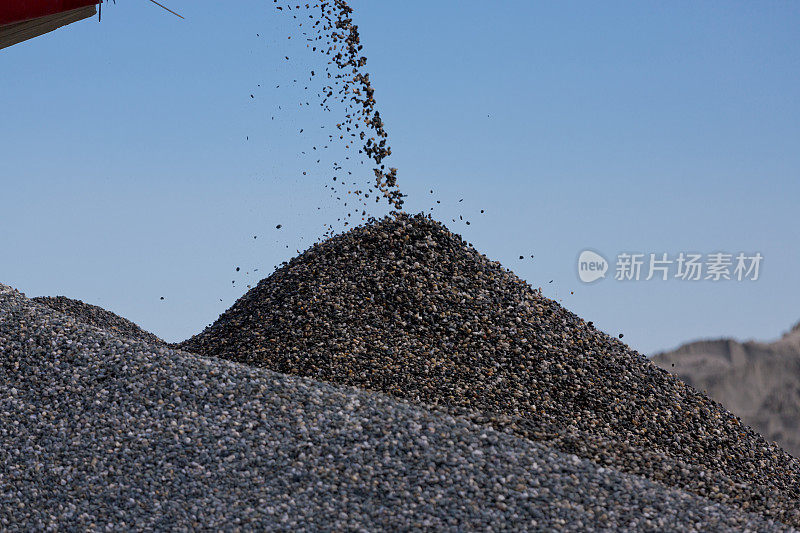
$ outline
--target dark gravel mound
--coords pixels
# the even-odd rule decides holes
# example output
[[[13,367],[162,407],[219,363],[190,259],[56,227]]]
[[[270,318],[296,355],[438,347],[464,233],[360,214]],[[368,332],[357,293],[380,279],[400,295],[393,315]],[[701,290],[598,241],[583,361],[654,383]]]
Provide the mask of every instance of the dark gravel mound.
[[[673,351],[655,355],[650,359],[658,366],[673,373],[696,389],[701,390],[739,416],[748,424],[768,439],[777,443],[794,456],[800,458],[800,327],[796,326],[780,339],[772,342],[740,341],[731,338],[702,340],[686,344]]]
[[[662,531],[787,530],[757,516],[557,452],[543,445],[357,389],[345,389],[217,359],[208,359],[115,335],[35,303],[0,284],[0,530],[114,531],[279,530],[289,531],[544,530],[636,529]]]
[[[548,441],[558,449],[718,501],[732,504],[796,526],[800,525],[800,462],[768,442],[716,403],[660,369],[616,339],[602,333],[482,255],[438,223],[424,217],[400,215],[352,231],[316,245],[262,281],[202,333],[179,345],[185,350],[265,367],[276,371],[367,388],[472,417],[531,439]]]
[[[54,297],[34,297],[32,300],[45,305],[53,309],[67,314],[85,323],[108,331],[114,334],[132,339],[158,344],[165,344],[163,340],[141,328],[132,322],[100,307],[62,296]]]

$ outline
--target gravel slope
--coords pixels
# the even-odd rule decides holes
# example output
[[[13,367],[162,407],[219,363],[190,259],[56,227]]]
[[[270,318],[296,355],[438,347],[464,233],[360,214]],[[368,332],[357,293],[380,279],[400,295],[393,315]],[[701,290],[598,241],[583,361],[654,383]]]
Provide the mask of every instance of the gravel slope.
[[[606,465],[800,526],[800,462],[741,423],[738,418],[631,349],[545,297],[498,264],[490,261],[438,223],[422,216],[399,215],[363,226],[312,247],[254,287],[205,331],[180,345],[186,351],[216,356],[292,374],[380,391],[456,413],[478,412],[477,419]]]
[[[733,339],[703,340],[686,344],[672,351],[655,355],[652,360],[655,364],[676,375],[688,384],[703,391],[737,415],[771,441],[775,441],[796,457],[800,458],[800,323],[776,342],[739,342]]]
[[[62,296],[54,297],[35,297],[31,299],[53,309],[66,313],[86,323],[109,331],[114,334],[132,339],[145,341],[155,344],[164,344],[164,341],[155,335],[144,330],[134,323],[100,307]]]
[[[762,518],[557,452],[543,445],[371,393],[332,386],[216,359],[208,359],[115,335],[27,299],[0,284],[0,528],[11,530],[155,529],[174,530],[255,528],[290,530],[390,530],[420,528],[483,530],[629,528],[660,530],[786,530]]]

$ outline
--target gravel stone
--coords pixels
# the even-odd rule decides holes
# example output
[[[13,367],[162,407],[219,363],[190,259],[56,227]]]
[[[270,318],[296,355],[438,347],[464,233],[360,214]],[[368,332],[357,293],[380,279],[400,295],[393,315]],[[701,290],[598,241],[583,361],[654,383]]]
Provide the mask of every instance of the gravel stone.
[[[320,383],[214,358],[205,358],[112,333],[50,308],[0,284],[0,527],[4,530],[291,530],[580,530],[603,529],[780,531],[790,529],[754,514],[617,471],[531,441],[378,394]]]
[[[31,299],[55,310],[60,311],[86,323],[106,330],[116,335],[157,344],[166,344],[159,337],[144,330],[132,322],[100,307],[62,296],[54,297],[35,297]]]
[[[319,95],[321,108],[330,111],[329,102],[337,101],[345,106],[341,122],[336,124],[337,134],[329,136],[330,141],[343,140],[346,148],[360,146],[358,154],[364,154],[371,162],[375,179],[374,190],[371,186],[368,191],[357,190],[347,192],[358,197],[365,207],[370,193],[380,192],[394,210],[402,210],[404,196],[397,185],[397,168],[386,168],[384,160],[392,154],[384,122],[377,108],[375,91],[366,68],[367,60],[361,42],[359,30],[352,17],[353,10],[345,0],[317,1],[302,4],[279,2],[274,0],[276,9],[300,21],[301,36],[308,48],[324,57],[328,63],[325,69],[325,85]],[[376,203],[381,199],[375,194]],[[312,69],[311,78],[316,75]]]
[[[611,467],[796,526],[800,526],[800,461],[767,441],[718,404],[543,295],[496,262],[492,262],[439,223],[420,215],[395,214],[315,245],[254,287],[202,333],[179,345],[184,350],[268,368],[272,370],[380,392],[472,419]]]

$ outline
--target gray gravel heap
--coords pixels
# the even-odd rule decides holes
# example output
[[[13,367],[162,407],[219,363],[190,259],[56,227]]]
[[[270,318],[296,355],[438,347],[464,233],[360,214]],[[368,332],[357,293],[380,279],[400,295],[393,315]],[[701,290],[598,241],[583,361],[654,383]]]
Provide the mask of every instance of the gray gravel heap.
[[[156,344],[165,344],[162,340],[155,335],[144,330],[134,323],[100,307],[62,296],[54,297],[35,297],[31,299],[53,309],[66,313],[86,323],[109,331],[114,334],[132,339],[145,341]]]
[[[276,371],[365,388],[461,414],[530,439],[548,442],[556,448],[609,466],[800,527],[800,462],[741,423],[721,406],[551,300],[435,222],[422,216],[399,215],[366,225],[316,245],[263,280],[202,333],[179,345],[185,350],[265,367]]]
[[[4,530],[142,530],[252,529],[311,530],[404,530],[431,528],[446,530],[597,529],[702,530],[788,530],[763,518],[551,450],[543,445],[368,392],[328,385],[217,359],[208,359],[115,335],[27,299],[0,284],[0,527]]]

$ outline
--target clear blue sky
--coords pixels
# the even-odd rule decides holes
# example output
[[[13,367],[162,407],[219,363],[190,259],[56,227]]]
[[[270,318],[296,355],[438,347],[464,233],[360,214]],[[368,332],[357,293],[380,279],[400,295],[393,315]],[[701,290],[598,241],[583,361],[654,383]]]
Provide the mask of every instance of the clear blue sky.
[[[796,2],[642,2],[424,1],[381,2],[353,1],[378,102],[387,127],[409,211],[426,210],[440,200],[436,215],[481,250],[575,312],[648,354],[700,337],[774,338],[800,319],[800,223],[797,206],[800,193],[800,5]],[[304,76],[324,63],[301,45],[295,21],[274,11],[270,1],[221,2],[169,0],[168,5],[187,16],[183,22],[143,0],[125,0],[105,7],[102,22],[87,21],[0,52],[0,280],[32,295],[66,294],[116,311],[172,342],[198,332],[275,265],[310,245],[346,208],[330,197],[328,163],[343,158],[342,146],[327,149],[322,165],[310,166],[309,149],[340,117],[315,111],[316,93],[303,90]],[[576,276],[576,256],[587,247],[612,258],[619,252],[761,252],[765,258],[759,282],[619,282],[609,279],[583,286]]]

